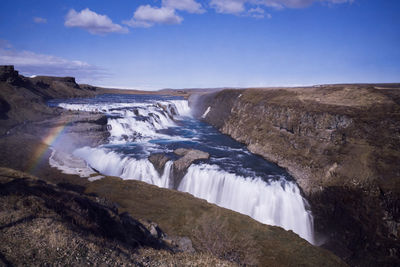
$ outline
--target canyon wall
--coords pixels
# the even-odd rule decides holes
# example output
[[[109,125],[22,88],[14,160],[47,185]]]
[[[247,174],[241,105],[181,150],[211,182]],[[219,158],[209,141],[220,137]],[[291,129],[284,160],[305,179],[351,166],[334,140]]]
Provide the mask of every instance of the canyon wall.
[[[386,85],[338,85],[304,88],[286,88],[231,90],[194,96],[190,99],[192,106],[196,107],[195,115],[215,126],[222,132],[247,145],[249,150],[287,169],[297,182],[310,202],[314,213],[316,230],[322,234],[321,239],[325,247],[333,251],[352,265],[386,265],[399,264],[400,211],[400,91],[396,84]]]

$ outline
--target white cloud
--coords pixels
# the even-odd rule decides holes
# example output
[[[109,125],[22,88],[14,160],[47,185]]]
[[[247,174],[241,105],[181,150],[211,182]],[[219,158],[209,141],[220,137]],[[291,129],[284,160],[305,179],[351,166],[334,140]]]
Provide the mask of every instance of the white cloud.
[[[162,0],[162,6],[177,10],[185,11],[191,13],[196,13],[201,14],[199,13],[204,13],[205,11],[202,7],[202,5],[194,0]]]
[[[132,27],[150,27],[156,24],[180,24],[184,19],[176,14],[175,9],[168,7],[161,7],[159,8],[148,5],[143,5],[138,7],[133,16],[131,20],[122,22],[125,24]]]
[[[211,0],[210,4],[217,12],[218,13],[237,14],[241,13],[245,11],[245,4],[246,0]]]
[[[210,0],[210,6],[215,9],[217,13],[240,14],[244,13],[246,11],[254,14],[254,12],[250,12],[250,10],[254,10],[263,6],[277,9],[292,8],[303,8],[309,6],[314,3],[318,2],[322,3],[333,4],[352,3],[355,0]],[[266,15],[266,17],[270,17],[270,15]]]
[[[39,17],[34,17],[33,20],[35,23],[42,24],[47,23],[47,19]]]
[[[263,0],[258,2],[266,6],[271,7],[278,9],[289,8],[302,8],[310,5],[314,2],[319,1],[321,0]],[[331,0],[327,0],[329,1]]]
[[[263,5],[279,9],[288,8],[303,8],[309,6],[315,2],[329,3],[332,4],[351,3],[355,0],[245,0],[245,1],[250,3]]]
[[[271,16],[270,14],[266,14],[265,13],[264,9],[263,9],[259,7],[254,7],[256,8],[251,8],[248,10],[248,14],[252,17],[257,18],[264,18],[265,16],[265,15],[269,18],[272,18],[269,16]]]
[[[64,25],[67,27],[77,27],[82,28],[88,31],[93,34],[103,35],[109,33],[127,33],[128,29],[117,24],[114,24],[111,19],[107,16],[98,14],[92,11],[88,8],[86,8],[79,12],[78,12],[73,9],[70,10],[66,16]]]
[[[292,8],[303,8],[309,6],[315,2],[332,4],[347,3],[351,3],[355,0],[209,0],[209,7],[213,8],[218,13],[231,14],[244,16],[248,16],[256,18],[272,18],[271,14],[265,12],[264,8],[273,8],[277,9]],[[157,24],[180,24],[183,20],[183,18],[177,14],[177,11],[182,11],[200,14],[206,12],[203,6],[196,0],[161,0],[161,7],[154,7],[150,5],[142,5],[137,8],[130,20],[123,21],[123,23],[131,27],[141,27],[146,28],[151,27]]]
[[[14,65],[16,69],[26,76],[39,75],[66,76],[73,76],[82,81],[97,81],[110,76],[105,70],[82,61],[76,60],[68,60],[63,58],[50,55],[38,54],[31,51],[19,50],[14,49],[6,42],[0,43],[0,65]]]

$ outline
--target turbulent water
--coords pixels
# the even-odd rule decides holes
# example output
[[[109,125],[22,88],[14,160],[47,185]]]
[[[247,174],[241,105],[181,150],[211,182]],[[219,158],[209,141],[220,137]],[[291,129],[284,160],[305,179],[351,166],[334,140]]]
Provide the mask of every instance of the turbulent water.
[[[172,161],[178,157],[172,152],[177,148],[192,148],[208,152],[211,158],[192,164],[178,186],[178,190],[187,192],[223,207],[248,215],[263,223],[280,226],[288,230],[292,230],[313,244],[313,219],[306,200],[301,195],[298,187],[290,176],[282,169],[249,152],[245,146],[218,132],[215,128],[192,117],[188,102],[180,98],[167,96],[125,95],[105,95],[94,98],[86,99],[58,100],[49,104],[71,110],[78,110],[105,113],[108,118],[108,130],[110,134],[108,143],[96,148],[85,147],[74,150],[73,155],[86,161],[89,166],[102,174],[118,176],[124,179],[135,179],[166,188],[170,185]],[[159,174],[147,157],[153,153],[165,153],[173,159],[166,163],[163,175]]]

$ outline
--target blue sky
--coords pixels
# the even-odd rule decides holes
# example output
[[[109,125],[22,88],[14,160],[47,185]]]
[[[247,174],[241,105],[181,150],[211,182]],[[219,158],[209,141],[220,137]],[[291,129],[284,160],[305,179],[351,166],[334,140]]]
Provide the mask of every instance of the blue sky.
[[[79,82],[105,86],[151,90],[163,88],[232,87],[288,86],[334,83],[400,82],[400,1],[396,0],[186,0],[125,0],[111,1],[89,0],[70,1],[38,0],[1,0],[0,5],[0,64],[13,64],[25,75],[40,75],[75,76]]]

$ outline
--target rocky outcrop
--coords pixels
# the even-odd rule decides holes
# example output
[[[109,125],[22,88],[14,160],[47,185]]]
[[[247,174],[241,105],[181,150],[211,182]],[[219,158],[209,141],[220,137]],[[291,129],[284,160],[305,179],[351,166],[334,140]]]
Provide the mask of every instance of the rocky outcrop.
[[[182,179],[186,173],[191,164],[197,160],[206,159],[210,158],[209,157],[209,153],[198,150],[192,149],[179,148],[179,149],[174,150],[174,153],[179,156],[182,156],[178,160],[174,161],[172,169],[172,176],[174,181],[173,186],[174,189],[177,189]]]
[[[210,157],[209,153],[194,149],[179,148],[174,150],[174,156],[167,155],[162,153],[151,154],[148,158],[155,168],[160,175],[163,175],[165,165],[168,160],[173,160],[172,168],[170,175],[170,188],[177,189],[179,185],[186,173],[188,169],[192,163],[198,160],[204,159],[208,159]],[[177,160],[176,157],[180,157]]]
[[[62,77],[42,76],[37,76],[33,78],[31,78],[31,80],[35,85],[44,89],[46,89],[53,88],[58,90],[59,91],[63,91],[67,88],[71,88],[75,89],[82,90],[81,88],[76,82],[74,77]],[[89,87],[84,87],[87,88]]]
[[[400,158],[400,107],[398,103],[400,92],[395,85],[381,86],[365,85],[339,85],[314,88],[306,88],[251,90],[225,90],[221,92],[199,97],[195,103],[198,108],[197,115],[237,140],[246,144],[251,151],[286,168],[296,180],[312,205],[317,230],[328,235],[329,241],[324,245],[354,265],[369,263],[388,265],[399,262],[400,250],[399,246],[400,222],[400,167],[398,163]]]
[[[164,154],[160,153],[156,153],[149,156],[149,160],[153,165],[161,177],[162,174],[163,176],[164,169],[166,162],[170,159]]]
[[[157,103],[157,106],[163,109],[165,112],[170,118],[170,119],[174,120],[174,116],[178,115],[179,114],[178,111],[177,111],[175,106],[171,104],[165,104]]]
[[[15,81],[19,79],[19,75],[18,71],[14,70],[14,66],[10,65],[3,65],[1,66],[0,67],[0,82],[14,83]]]
[[[46,101],[50,99],[57,98],[85,97],[94,95],[95,91],[86,87],[84,89],[80,88],[73,77],[54,77],[40,76],[33,78],[28,78],[21,75],[15,70],[13,66],[0,66],[0,118],[1,122],[0,127],[0,135],[6,134],[8,130],[17,125],[31,121],[36,121],[44,118],[46,119],[57,114],[57,110],[51,109],[46,105]]]

